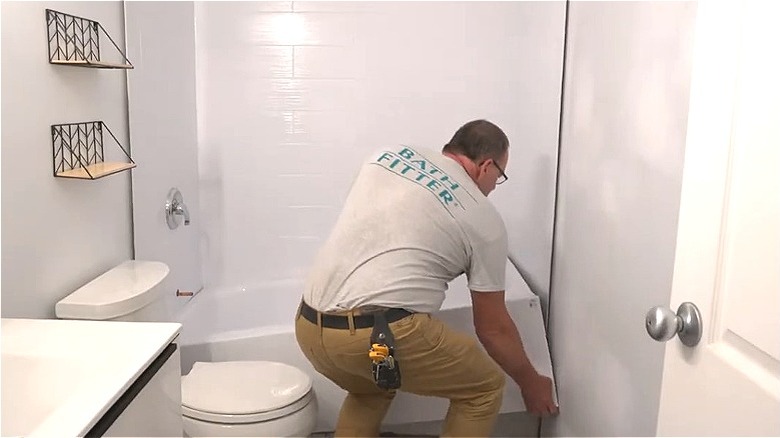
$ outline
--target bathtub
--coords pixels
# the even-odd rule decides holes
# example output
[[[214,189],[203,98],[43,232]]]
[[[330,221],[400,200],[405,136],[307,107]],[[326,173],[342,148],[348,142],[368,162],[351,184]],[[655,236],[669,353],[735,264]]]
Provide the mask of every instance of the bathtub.
[[[181,351],[182,372],[186,375],[196,361],[264,360],[283,362],[297,367],[311,375],[319,406],[317,430],[333,430],[345,392],[313,369],[298,347],[294,332],[294,319],[301,296],[303,282],[298,280],[272,282],[254,290],[230,289],[204,290],[192,299],[177,318],[184,325],[178,341]],[[529,359],[540,373],[552,376],[552,369],[539,298],[531,292],[513,265],[508,262],[506,299],[508,308],[520,332]],[[445,418],[448,400],[398,393],[384,422],[389,425],[436,421]],[[462,276],[451,283],[441,310],[436,315],[456,329],[474,334],[470,302],[470,293],[467,288],[465,278]],[[525,411],[520,391],[508,377],[501,413]],[[269,307],[275,311],[268,312]]]

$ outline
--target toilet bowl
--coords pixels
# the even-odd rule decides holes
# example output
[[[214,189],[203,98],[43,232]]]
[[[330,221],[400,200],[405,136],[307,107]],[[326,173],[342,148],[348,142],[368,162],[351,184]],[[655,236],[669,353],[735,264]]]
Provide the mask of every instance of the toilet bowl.
[[[196,363],[189,374],[182,377],[182,407],[184,432],[190,436],[269,436],[282,437],[310,435],[314,429],[317,416],[317,402],[313,391],[311,378],[302,371],[290,365],[263,361],[238,361],[232,362]],[[162,292],[173,289],[165,281],[169,273],[169,267],[162,262],[129,260],[109,270],[61,300],[54,306],[57,318],[72,319],[129,321],[169,321]]]
[[[281,363],[265,361],[234,361],[230,362],[196,362],[190,372],[182,378],[182,409],[185,434],[190,437],[211,436],[259,436],[292,437],[309,436],[314,430],[317,414],[317,404],[310,377],[295,367]]]

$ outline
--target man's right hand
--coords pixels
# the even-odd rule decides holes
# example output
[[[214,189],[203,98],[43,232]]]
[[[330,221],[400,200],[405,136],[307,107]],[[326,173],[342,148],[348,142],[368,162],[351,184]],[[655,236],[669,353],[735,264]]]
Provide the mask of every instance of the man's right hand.
[[[521,387],[521,391],[527,411],[533,415],[542,416],[554,415],[558,413],[558,409],[553,400],[553,388],[552,381],[549,377],[539,374],[534,371],[523,383]]]

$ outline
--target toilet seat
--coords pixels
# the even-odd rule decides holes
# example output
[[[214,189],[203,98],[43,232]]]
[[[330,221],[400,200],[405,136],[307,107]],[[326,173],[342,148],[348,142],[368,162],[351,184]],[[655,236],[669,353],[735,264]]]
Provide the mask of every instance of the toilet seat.
[[[276,419],[289,415],[306,407],[313,397],[311,378],[300,370],[292,366],[276,362],[264,361],[234,361],[230,362],[196,362],[190,373],[182,377],[182,411],[185,416],[203,421],[230,424],[262,422]]]
[[[272,411],[247,414],[221,414],[201,411],[182,405],[182,412],[184,416],[203,421],[227,424],[241,424],[252,423],[275,420],[292,414],[306,407],[310,402],[313,396],[313,392],[308,392],[304,397],[289,405],[279,409]]]

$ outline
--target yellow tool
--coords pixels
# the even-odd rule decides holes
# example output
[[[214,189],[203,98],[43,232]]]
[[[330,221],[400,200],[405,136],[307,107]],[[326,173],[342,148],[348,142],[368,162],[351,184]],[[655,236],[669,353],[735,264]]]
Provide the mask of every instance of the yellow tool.
[[[369,356],[374,363],[379,363],[386,359],[390,355],[389,347],[383,344],[373,343],[371,348],[369,351]]]

